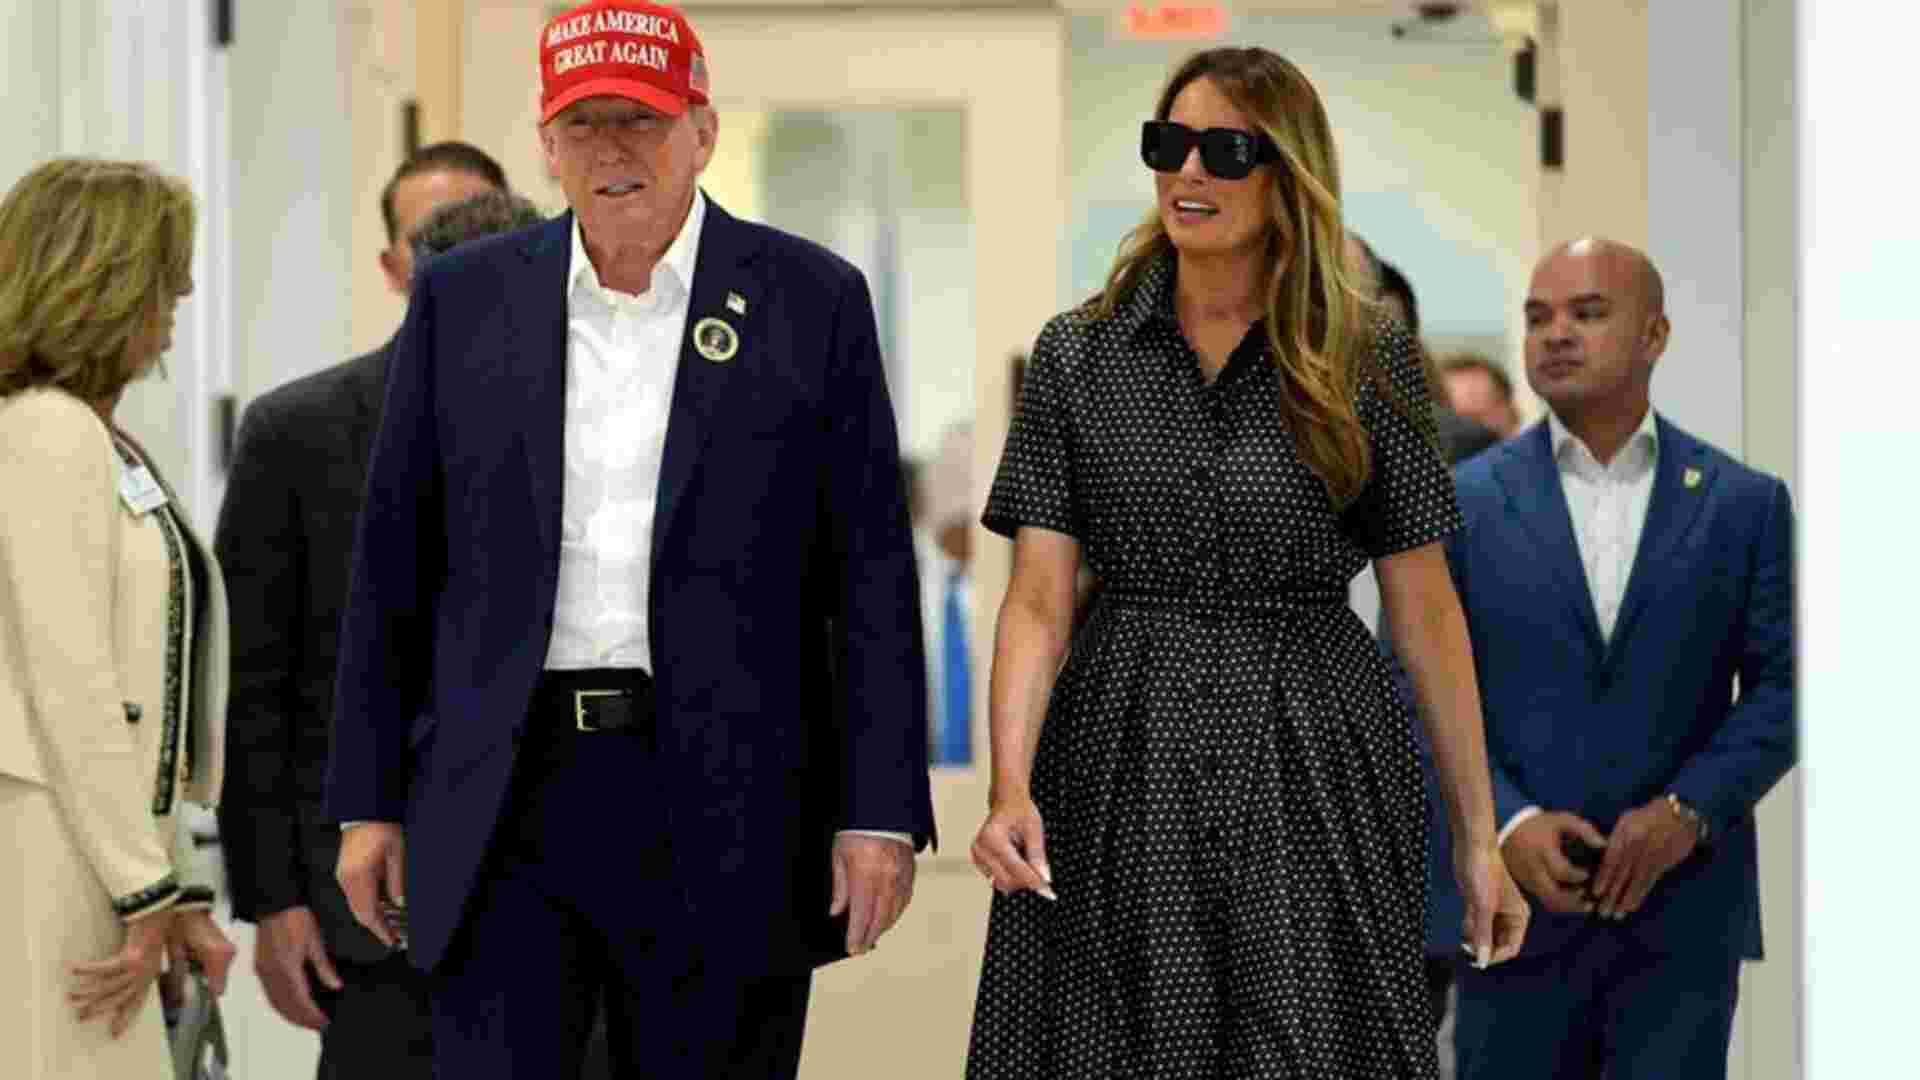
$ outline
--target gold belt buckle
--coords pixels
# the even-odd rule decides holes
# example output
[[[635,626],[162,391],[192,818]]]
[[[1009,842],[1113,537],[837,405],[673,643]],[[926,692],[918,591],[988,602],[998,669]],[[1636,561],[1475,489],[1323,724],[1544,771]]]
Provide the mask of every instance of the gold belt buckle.
[[[580,732],[594,733],[604,730],[597,725],[589,723],[585,710],[587,699],[622,696],[627,691],[619,690],[584,690],[574,692],[576,728]]]

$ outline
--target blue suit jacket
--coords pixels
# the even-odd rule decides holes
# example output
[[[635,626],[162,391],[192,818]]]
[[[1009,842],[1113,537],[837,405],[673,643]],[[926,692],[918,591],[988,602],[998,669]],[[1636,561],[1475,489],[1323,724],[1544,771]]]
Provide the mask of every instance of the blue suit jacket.
[[[925,678],[916,571],[894,428],[868,289],[857,269],[817,245],[731,216],[708,203],[673,396],[653,525],[649,625],[669,819],[633,825],[670,836],[681,904],[635,917],[695,931],[705,963],[791,971],[842,956],[843,929],[827,919],[832,833],[843,828],[897,831],[932,841]],[[561,524],[570,214],[520,232],[475,242],[430,262],[417,283],[392,358],[381,428],[375,442],[343,631],[328,796],[332,818],[405,822],[411,951],[416,964],[431,969],[458,927],[502,805],[553,625]],[[740,343],[729,363],[708,362],[692,345],[692,327],[709,315],[733,324]],[[621,794],[607,792],[607,820],[587,823],[619,857]]]
[[[1757,958],[1761,950],[1754,806],[1791,766],[1795,757],[1792,511],[1783,483],[1747,467],[1658,418],[1659,446],[1652,498],[1613,637],[1603,642],[1545,423],[1460,465],[1454,476],[1466,527],[1447,541],[1448,560],[1469,627],[1485,719],[1497,824],[1529,805],[1579,814],[1607,833],[1624,812],[1671,790],[1710,818],[1713,841],[1667,875],[1623,927],[1659,951],[1701,946]],[[1450,839],[1436,796],[1430,865],[1429,950],[1456,954],[1463,906],[1452,876]],[[1547,953],[1563,945],[1585,917],[1553,915],[1536,905],[1523,954]]]

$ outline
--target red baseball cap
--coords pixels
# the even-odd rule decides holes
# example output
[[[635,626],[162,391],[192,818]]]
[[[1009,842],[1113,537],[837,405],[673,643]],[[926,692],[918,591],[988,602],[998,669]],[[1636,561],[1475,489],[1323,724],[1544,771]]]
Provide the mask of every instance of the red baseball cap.
[[[689,105],[708,103],[708,80],[703,48],[684,14],[675,8],[633,0],[595,0],[551,19],[542,30],[539,45],[542,90],[541,123],[549,122],[559,111],[584,98],[608,95],[636,100],[669,116],[680,116]]]

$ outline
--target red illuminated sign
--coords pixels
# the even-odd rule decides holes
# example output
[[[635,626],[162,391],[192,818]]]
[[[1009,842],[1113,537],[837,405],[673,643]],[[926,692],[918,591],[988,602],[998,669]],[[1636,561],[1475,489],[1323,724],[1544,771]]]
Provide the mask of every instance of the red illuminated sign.
[[[1228,14],[1223,6],[1212,4],[1131,4],[1122,12],[1121,25],[1126,36],[1143,39],[1200,39],[1217,37],[1225,33],[1228,27]]]

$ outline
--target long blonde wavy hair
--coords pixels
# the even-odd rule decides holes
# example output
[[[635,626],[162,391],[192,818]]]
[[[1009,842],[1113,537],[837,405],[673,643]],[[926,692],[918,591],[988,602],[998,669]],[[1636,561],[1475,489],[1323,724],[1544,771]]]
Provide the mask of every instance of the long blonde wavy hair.
[[[158,305],[170,303],[190,287],[195,214],[192,193],[183,182],[142,163],[60,157],[43,164],[23,176],[0,202],[0,397],[34,386],[57,386],[90,403],[110,398],[143,372],[149,358],[130,355],[129,342],[153,319]]]
[[[1178,95],[1195,80],[1205,78],[1273,140],[1283,160],[1268,167],[1270,226],[1266,234],[1265,324],[1270,351],[1282,381],[1283,416],[1293,432],[1303,459],[1323,482],[1336,509],[1348,507],[1364,488],[1371,466],[1368,435],[1355,409],[1359,378],[1375,366],[1367,362],[1371,343],[1368,325],[1375,303],[1357,286],[1347,257],[1335,147],[1324,107],[1312,85],[1293,64],[1266,49],[1226,47],[1197,52],[1176,69],[1159,98],[1153,117],[1165,122]],[[1132,295],[1151,266],[1174,250],[1157,205],[1124,240],[1103,290],[1087,304],[1094,317],[1107,318]]]

